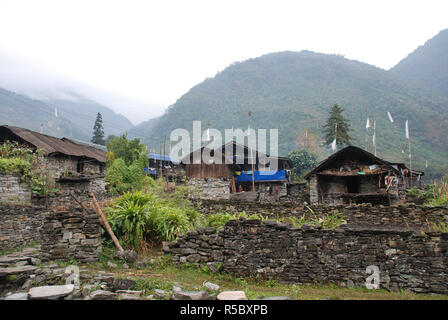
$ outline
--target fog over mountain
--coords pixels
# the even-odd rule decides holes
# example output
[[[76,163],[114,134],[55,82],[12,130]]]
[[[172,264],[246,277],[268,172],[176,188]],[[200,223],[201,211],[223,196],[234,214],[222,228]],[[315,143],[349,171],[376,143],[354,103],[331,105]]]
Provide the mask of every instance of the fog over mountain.
[[[137,124],[150,118],[156,117],[162,114],[166,106],[148,101],[144,101],[102,88],[93,86],[58,72],[48,67],[30,59],[8,51],[0,47],[0,88],[15,92],[43,102],[47,101],[62,100],[64,101],[91,100],[108,107],[117,113],[123,115],[135,124]],[[124,132],[129,128],[122,128]]]

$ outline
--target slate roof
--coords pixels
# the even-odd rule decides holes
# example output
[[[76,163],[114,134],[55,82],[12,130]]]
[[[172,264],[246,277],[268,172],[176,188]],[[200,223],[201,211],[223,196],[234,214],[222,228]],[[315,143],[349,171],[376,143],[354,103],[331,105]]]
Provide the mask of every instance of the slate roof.
[[[59,154],[77,157],[82,157],[94,159],[101,163],[106,163],[106,152],[98,147],[88,144],[76,142],[68,138],[59,138],[39,133],[26,129],[13,126],[5,125],[0,127],[0,141],[9,140],[15,136],[19,138],[24,142],[36,148],[42,149],[48,156]]]

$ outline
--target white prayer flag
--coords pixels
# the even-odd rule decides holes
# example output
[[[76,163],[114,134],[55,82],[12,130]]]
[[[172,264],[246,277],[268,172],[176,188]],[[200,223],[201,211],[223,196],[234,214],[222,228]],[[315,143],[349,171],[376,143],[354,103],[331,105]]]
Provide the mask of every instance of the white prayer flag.
[[[370,128],[370,122],[369,118],[367,118],[366,129]]]
[[[406,138],[409,139],[409,131],[408,120],[406,120],[405,126],[405,130]]]
[[[388,110],[387,114],[391,123],[395,122],[394,121],[392,117],[390,112]]]
[[[58,117],[57,109],[55,106],[54,111],[55,118],[56,117]]]
[[[331,147],[334,153],[335,150],[336,152],[336,142],[337,144],[336,140],[335,138],[331,145]]]
[[[426,160],[425,164],[425,168],[428,168],[428,160]]]

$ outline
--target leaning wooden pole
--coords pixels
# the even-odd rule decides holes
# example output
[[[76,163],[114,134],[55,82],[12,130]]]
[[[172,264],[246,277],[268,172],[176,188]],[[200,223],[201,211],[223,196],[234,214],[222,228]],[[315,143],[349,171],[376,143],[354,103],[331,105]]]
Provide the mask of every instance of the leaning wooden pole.
[[[101,210],[93,193],[90,193],[91,198],[92,196],[94,208],[96,212],[100,217],[103,223],[106,230],[110,236],[118,250],[121,252],[125,251],[124,250],[120,244],[118,240],[114,234],[107,221],[107,220]]]

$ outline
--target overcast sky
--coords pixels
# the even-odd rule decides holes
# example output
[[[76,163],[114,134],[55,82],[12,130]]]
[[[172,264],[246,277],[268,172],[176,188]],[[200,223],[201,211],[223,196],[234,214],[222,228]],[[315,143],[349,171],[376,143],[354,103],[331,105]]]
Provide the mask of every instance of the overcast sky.
[[[160,1],[66,0],[45,1],[0,0],[0,51],[18,61],[27,61],[47,75],[57,75],[87,88],[92,92],[102,92],[103,98],[110,92],[120,97],[112,107],[136,123],[161,114],[166,107],[172,104],[192,87],[208,77],[212,77],[231,63],[273,52],[286,50],[299,51],[304,49],[325,53],[338,53],[347,57],[388,69],[443,29],[448,28],[448,0],[404,1],[399,0],[351,1],[292,1],[206,0]]]

